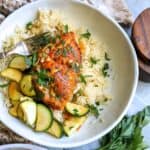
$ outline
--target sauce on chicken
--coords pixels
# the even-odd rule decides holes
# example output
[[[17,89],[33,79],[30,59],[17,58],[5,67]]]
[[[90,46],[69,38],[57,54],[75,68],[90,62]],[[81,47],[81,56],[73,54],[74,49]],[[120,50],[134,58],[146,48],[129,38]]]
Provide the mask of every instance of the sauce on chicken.
[[[46,70],[46,73],[49,78],[52,79],[47,86],[44,86],[38,83],[39,82],[34,82],[35,87],[39,92],[43,93],[42,102],[51,107],[54,109],[63,110],[67,102],[72,100],[73,96],[73,92],[76,86],[79,73],[79,64],[80,66],[82,60],[80,48],[76,40],[75,35],[72,31],[67,33],[63,33],[47,46],[39,51],[38,53],[38,57],[39,61],[36,69],[38,70],[42,70],[42,69]]]

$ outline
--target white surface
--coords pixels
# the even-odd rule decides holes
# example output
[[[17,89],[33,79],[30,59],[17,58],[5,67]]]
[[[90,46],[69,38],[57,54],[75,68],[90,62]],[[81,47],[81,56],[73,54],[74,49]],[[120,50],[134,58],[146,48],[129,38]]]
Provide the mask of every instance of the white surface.
[[[102,114],[105,121],[102,123],[98,122],[92,125],[87,121],[80,131],[73,136],[69,138],[63,138],[59,140],[52,137],[43,133],[36,133],[16,119],[12,117],[8,114],[5,106],[4,101],[0,101],[0,114],[0,118],[2,122],[14,131],[28,139],[38,143],[46,146],[61,147],[72,147],[77,146],[91,142],[99,138],[108,132],[121,120],[123,116],[126,112],[133,96],[135,89],[137,81],[138,72],[137,67],[137,61],[135,56],[135,52],[131,44],[126,35],[117,23],[116,23],[102,14],[95,10],[83,5],[79,5],[78,3],[73,3],[69,0],[43,0],[30,4],[22,8],[11,15],[1,24],[0,29],[0,43],[6,37],[4,36],[11,34],[14,30],[15,26],[18,25],[22,26],[27,22],[33,19],[35,15],[38,8],[59,8],[66,7],[63,11],[68,18],[71,19],[76,26],[84,26],[89,29],[91,33],[101,40],[107,43],[110,48],[110,55],[113,61],[113,69],[115,72],[115,77],[113,81],[113,99],[111,103],[107,107]],[[26,13],[24,16],[24,11]]]

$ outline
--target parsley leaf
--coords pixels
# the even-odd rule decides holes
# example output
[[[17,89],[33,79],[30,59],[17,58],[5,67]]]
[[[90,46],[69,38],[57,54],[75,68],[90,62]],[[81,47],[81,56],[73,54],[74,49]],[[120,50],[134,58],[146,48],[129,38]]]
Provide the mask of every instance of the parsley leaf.
[[[68,24],[64,25],[64,33],[68,33],[68,25],[66,25]]]
[[[9,81],[8,83],[2,84],[1,83],[0,88],[4,88],[8,86],[9,85]]]
[[[99,112],[97,107],[93,105],[89,105],[90,113],[94,115],[96,117],[100,116],[99,115]]]
[[[32,57],[25,56],[25,62],[28,68],[30,68],[32,65]]]
[[[91,34],[87,29],[86,33],[81,34],[81,37],[88,39],[90,38]]]
[[[105,52],[105,60],[110,61],[112,59],[109,58],[108,53]]]
[[[37,54],[38,53],[33,53],[32,58],[32,65],[34,66],[37,61],[38,58],[36,57],[38,57]]]
[[[110,75],[108,74],[109,64],[107,63],[105,63],[102,69],[102,74],[103,72],[104,77],[108,77]]]
[[[100,61],[100,59],[96,59],[95,57],[90,57],[91,68],[92,66],[93,68],[93,65],[97,64],[98,61]]]
[[[88,83],[86,81],[86,78],[91,77],[93,76],[91,75],[84,75],[80,74],[79,78],[80,76],[80,82],[83,82],[84,84]]]
[[[33,66],[34,66],[37,61],[38,58],[37,53],[33,53],[33,55],[31,56],[25,56],[25,62],[28,67],[29,68]]]
[[[28,22],[26,25],[26,29],[29,30],[32,28],[32,22]]]
[[[43,69],[44,70],[39,70],[41,71],[37,72],[37,82],[41,85],[46,86],[51,82],[54,80],[49,76],[48,77],[47,71]]]
[[[80,70],[80,65],[77,63],[72,63],[71,65],[72,69],[76,72],[79,72]]]
[[[79,78],[80,76],[80,81],[84,83],[85,85],[87,83],[85,77],[85,75],[84,77],[81,73],[80,75]]]
[[[147,106],[146,108],[136,114],[132,116],[125,116],[119,124],[109,133],[102,138],[100,143],[101,145],[101,147],[97,149],[99,150],[127,150],[125,149],[132,150],[146,150],[147,148],[143,140],[142,132],[142,128],[150,122],[150,106]]]

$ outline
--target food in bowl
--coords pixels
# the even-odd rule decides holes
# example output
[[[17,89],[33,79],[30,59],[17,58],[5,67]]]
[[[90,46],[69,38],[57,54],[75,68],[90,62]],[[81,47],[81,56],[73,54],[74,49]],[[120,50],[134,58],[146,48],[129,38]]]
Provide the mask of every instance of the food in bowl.
[[[16,43],[24,39],[46,32],[48,36],[46,36],[36,43],[34,43],[35,52],[29,56],[16,55],[9,59],[9,61],[4,69],[0,73],[1,77],[9,81],[9,84],[1,85],[1,86],[6,87],[3,91],[9,101],[8,111],[13,116],[17,118],[38,132],[45,132],[50,134],[57,138],[61,138],[64,134],[68,136],[73,135],[84,123],[87,119],[89,115],[92,115],[99,119],[100,113],[107,101],[111,99],[111,97],[107,91],[109,89],[111,77],[111,60],[106,45],[100,41],[96,41],[88,29],[77,29],[69,23],[64,23],[58,11],[44,10],[39,10],[36,19],[27,23],[24,29],[17,28],[15,33],[5,41],[3,46],[4,50],[10,50],[14,47]]]

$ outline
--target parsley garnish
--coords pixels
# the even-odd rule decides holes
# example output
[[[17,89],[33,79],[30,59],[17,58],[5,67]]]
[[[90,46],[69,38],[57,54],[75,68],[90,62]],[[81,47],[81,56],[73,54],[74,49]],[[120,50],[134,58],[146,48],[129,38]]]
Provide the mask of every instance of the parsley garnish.
[[[91,34],[87,29],[86,33],[81,34],[81,37],[88,39],[90,38]]]
[[[71,65],[72,69],[76,72],[79,72],[80,70],[80,65],[77,63],[72,63]]]
[[[26,29],[29,30],[32,28],[32,22],[28,22],[26,25]]]
[[[147,125],[150,121],[150,106],[147,106],[146,108],[136,114],[132,116],[125,116],[122,120],[113,130],[103,137],[102,138],[100,142],[101,147],[96,150],[99,150],[137,150],[145,150],[149,147],[144,143],[142,132],[142,128]]]
[[[65,57],[67,56],[68,51],[65,47],[62,51],[62,56]]]
[[[32,65],[32,57],[25,56],[25,62],[29,69]]]
[[[90,57],[91,68],[92,66],[93,68],[93,65],[97,64],[98,61],[100,61],[100,59],[96,59],[95,57]]]
[[[47,75],[47,71],[43,69],[44,70],[40,70],[37,74],[37,78],[38,76],[37,82],[41,85],[46,86],[51,82],[53,81],[53,77],[52,79],[51,77]]]
[[[33,53],[32,58],[32,65],[34,66],[37,61],[37,53]]]
[[[104,77],[108,77],[110,75],[108,74],[109,64],[107,63],[105,63],[102,69],[102,74],[103,72]]]
[[[86,80],[87,77],[92,77],[92,75],[84,75],[80,74],[79,78],[80,76],[80,82],[83,82],[85,85],[87,83]]]
[[[106,52],[105,53],[105,60],[110,61],[111,60]]]
[[[68,24],[64,25],[64,33],[68,33],[68,25],[66,25]]]
[[[85,75],[84,77],[81,73],[80,76],[80,81],[84,83],[85,85],[87,83],[85,77]]]
[[[34,66],[37,61],[38,57],[37,59],[37,53],[33,53],[33,55],[28,57],[29,56],[25,56],[25,62],[28,67],[29,68],[33,66]]]
[[[2,84],[1,83],[0,88],[4,88],[8,86],[9,85],[9,81],[8,83]]]
[[[94,115],[96,117],[100,116],[99,115],[99,112],[97,107],[93,105],[89,105],[90,113]]]

